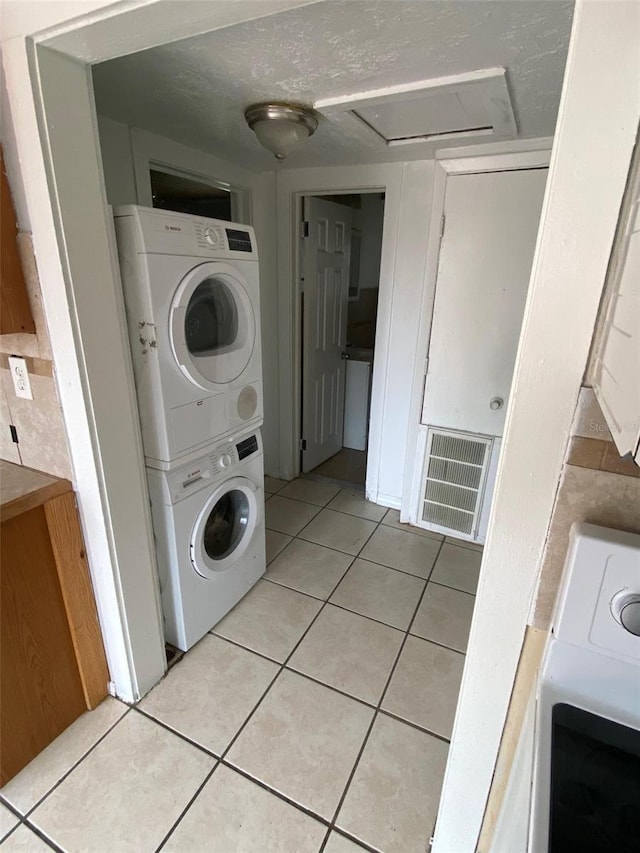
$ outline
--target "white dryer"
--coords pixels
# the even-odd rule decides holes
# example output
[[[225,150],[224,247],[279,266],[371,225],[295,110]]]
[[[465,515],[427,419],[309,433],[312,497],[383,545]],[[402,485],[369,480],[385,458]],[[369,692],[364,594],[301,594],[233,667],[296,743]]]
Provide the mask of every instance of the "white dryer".
[[[147,469],[152,515],[165,627],[165,639],[182,650],[188,650],[227,613],[250,589],[266,570],[262,444],[259,430],[217,443],[204,454],[168,471]]]
[[[258,252],[252,227],[138,206],[122,206],[113,210],[146,462],[147,466],[166,470],[170,462],[248,426],[259,426],[263,416]]]

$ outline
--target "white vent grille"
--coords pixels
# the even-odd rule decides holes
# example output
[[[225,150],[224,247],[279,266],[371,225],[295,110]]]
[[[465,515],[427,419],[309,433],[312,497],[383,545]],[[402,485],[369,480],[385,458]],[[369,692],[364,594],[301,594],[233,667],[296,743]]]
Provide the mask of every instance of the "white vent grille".
[[[430,428],[428,435],[423,493],[422,521],[430,526],[436,527],[446,532],[458,532],[472,537],[476,534],[489,461],[492,439],[482,436],[475,436]]]

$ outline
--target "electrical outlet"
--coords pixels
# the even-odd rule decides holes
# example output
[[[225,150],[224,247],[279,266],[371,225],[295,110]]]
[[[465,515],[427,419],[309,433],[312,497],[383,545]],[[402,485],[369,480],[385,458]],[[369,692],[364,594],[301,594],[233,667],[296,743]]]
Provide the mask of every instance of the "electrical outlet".
[[[25,358],[13,357],[8,358],[11,375],[16,395],[18,397],[32,400],[33,396],[26,363]]]

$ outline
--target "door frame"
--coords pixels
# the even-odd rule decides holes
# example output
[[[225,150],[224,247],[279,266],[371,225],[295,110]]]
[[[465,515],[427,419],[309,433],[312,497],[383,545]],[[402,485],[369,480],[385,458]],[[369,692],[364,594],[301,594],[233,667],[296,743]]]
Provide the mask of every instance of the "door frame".
[[[401,521],[417,524],[428,430],[421,422],[424,387],[427,369],[432,327],[447,182],[449,176],[543,168],[550,166],[552,139],[541,139],[536,142],[534,150],[497,154],[472,155],[436,159],[426,264],[423,284],[420,311],[421,321],[411,392],[411,413],[406,445],[414,451],[406,453],[401,514]],[[496,459],[491,462],[495,475]]]
[[[306,170],[302,179],[292,170],[278,173],[277,192],[279,307],[280,350],[279,373],[280,385],[281,477],[291,479],[300,475],[299,427],[302,401],[301,388],[301,307],[299,279],[301,273],[300,226],[302,219],[302,201],[305,196],[343,195],[385,192],[385,204],[375,344],[377,357],[374,361],[370,410],[370,428],[367,458],[366,493],[371,500],[377,500],[382,434],[382,416],[386,384],[386,365],[389,346],[395,258],[395,239],[398,223],[401,186],[401,163],[339,169],[342,175],[331,178],[329,169]]]
[[[306,216],[304,212],[305,199],[314,197],[323,198],[328,193],[320,192],[304,192],[297,195],[296,205],[300,216],[297,226],[298,239],[294,241],[296,252],[293,282],[296,292],[295,296],[298,304],[298,334],[297,349],[299,384],[298,383],[299,431],[303,427],[303,405],[304,401],[302,360],[304,355],[303,348],[303,338],[300,331],[304,318],[302,314],[302,301],[300,297],[300,287],[295,287],[300,283],[304,269],[302,246],[302,238],[300,234],[300,227]],[[366,191],[353,191],[345,189],[330,194],[334,195],[355,195],[372,194],[377,192],[384,193],[384,189],[371,188]],[[298,469],[296,477],[302,472],[302,461],[301,457],[302,451],[298,451]],[[369,407],[371,412],[373,402],[373,388]],[[346,366],[345,368],[345,394],[346,392]],[[376,323],[376,340],[378,333],[378,327]],[[380,291],[380,279],[377,290]],[[347,305],[350,300],[347,295]],[[383,218],[383,232],[384,230],[384,216]],[[375,352],[375,339],[374,341],[374,354]]]

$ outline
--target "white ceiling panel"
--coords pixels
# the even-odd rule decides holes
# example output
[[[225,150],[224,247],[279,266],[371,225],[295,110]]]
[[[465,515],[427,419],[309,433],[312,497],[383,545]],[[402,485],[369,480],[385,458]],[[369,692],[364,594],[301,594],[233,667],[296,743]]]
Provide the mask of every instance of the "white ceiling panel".
[[[356,109],[355,113],[388,141],[398,139],[460,131],[476,126],[486,126],[489,121],[488,116],[478,125],[468,117],[457,95],[444,93],[433,93],[422,96],[418,96],[408,101],[393,101],[373,107],[362,106]]]
[[[452,145],[462,140],[471,141],[473,137],[482,137],[482,141],[514,139],[517,135],[517,127],[503,69],[486,69],[467,74],[450,76],[334,99],[323,99],[313,106],[330,122],[339,123],[347,136],[354,121],[367,129],[370,145],[422,145],[442,141]]]

